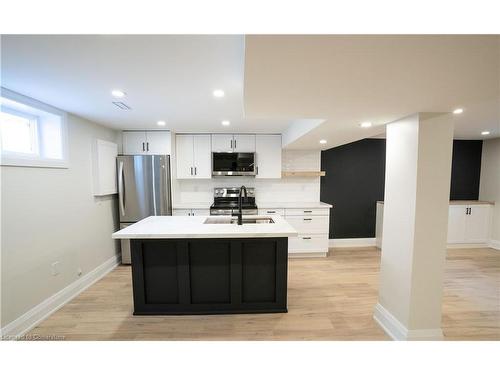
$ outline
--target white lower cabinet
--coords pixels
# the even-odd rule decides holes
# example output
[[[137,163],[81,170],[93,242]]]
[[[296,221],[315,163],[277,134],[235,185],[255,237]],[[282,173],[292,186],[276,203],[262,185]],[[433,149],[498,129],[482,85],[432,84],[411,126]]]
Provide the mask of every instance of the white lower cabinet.
[[[491,216],[491,204],[485,203],[474,204],[450,204],[449,209],[447,236],[447,243],[458,246],[462,245],[485,245],[489,243]],[[384,203],[377,203],[377,210],[376,237],[377,246],[381,248],[383,229],[383,217]]]
[[[271,208],[269,209],[258,209],[258,214],[261,215],[279,215],[284,216],[285,214],[285,209],[281,208]]]
[[[209,216],[210,214],[210,210],[208,209],[173,209],[173,211],[172,215],[175,216]]]
[[[328,252],[329,234],[329,209],[307,208],[295,208],[293,209],[284,209],[285,218],[288,223],[293,226],[298,233],[298,237],[290,237],[288,240],[288,250],[289,254],[304,255],[304,256],[311,255],[325,256]]]

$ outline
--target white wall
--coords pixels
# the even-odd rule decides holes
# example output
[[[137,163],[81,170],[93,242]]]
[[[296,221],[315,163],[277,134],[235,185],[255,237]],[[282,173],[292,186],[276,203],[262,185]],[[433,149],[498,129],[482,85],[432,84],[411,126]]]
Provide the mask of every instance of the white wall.
[[[181,180],[173,179],[173,197],[174,207],[179,204],[186,203],[206,203],[208,208],[213,202],[213,191],[215,187],[227,187],[244,185],[248,187],[255,187],[257,204],[261,202],[317,202],[320,198],[320,177],[308,178],[299,178],[293,177],[278,179],[260,179],[253,177],[218,177],[216,178],[201,180]],[[320,169],[320,150],[285,150],[282,158],[283,170],[314,170],[316,171]],[[175,178],[175,167],[172,174]],[[171,163],[175,165],[175,159]]]
[[[77,270],[81,268],[83,276],[118,253],[117,242],[111,239],[111,234],[117,227],[116,196],[96,198],[92,195],[92,143],[97,138],[120,143],[119,133],[69,114],[68,123],[69,169],[18,167],[1,167],[1,199],[1,254],[2,258],[1,267],[1,323],[3,327],[46,299],[78,279]],[[51,263],[59,261],[60,274],[56,276],[51,275]]]
[[[493,217],[491,231],[491,239],[496,246],[500,246],[500,138],[488,140],[483,142],[481,167],[480,186],[479,199],[483,200],[496,202],[493,208]]]

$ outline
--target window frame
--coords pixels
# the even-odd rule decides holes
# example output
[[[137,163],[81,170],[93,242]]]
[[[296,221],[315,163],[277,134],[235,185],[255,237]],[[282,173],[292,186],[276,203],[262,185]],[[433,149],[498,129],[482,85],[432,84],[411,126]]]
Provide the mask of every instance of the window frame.
[[[33,154],[1,150],[0,165],[5,166],[30,167],[53,168],[69,168],[68,145],[67,113],[49,105],[1,87],[0,96],[6,99],[31,108],[36,111],[41,111],[60,117],[61,143],[62,159],[55,159],[44,157],[41,149],[43,132],[40,121],[37,118],[36,129],[36,135],[35,139],[36,145],[36,152]],[[37,117],[36,115],[12,108],[8,105],[2,104],[1,110],[8,113],[13,112],[17,112],[23,117],[30,116]]]
[[[18,117],[23,118],[29,121],[30,125],[31,138],[33,150],[32,152],[26,152],[7,150],[2,149],[2,154],[15,156],[22,157],[40,157],[40,151],[39,147],[40,143],[40,133],[38,127],[38,116],[28,113],[13,109],[7,106],[2,106],[0,112],[6,113]]]

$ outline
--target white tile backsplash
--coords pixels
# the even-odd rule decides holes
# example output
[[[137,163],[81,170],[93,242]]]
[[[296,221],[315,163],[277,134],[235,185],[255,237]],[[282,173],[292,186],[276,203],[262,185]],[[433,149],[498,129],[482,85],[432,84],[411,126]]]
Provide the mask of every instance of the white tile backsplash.
[[[312,202],[319,201],[320,197],[320,177],[314,177],[310,178],[306,177],[290,177],[279,179],[259,179],[252,177],[217,177],[212,179],[200,180],[178,180],[174,181],[175,188],[173,193],[174,205],[185,202],[206,202],[209,206],[213,201],[213,190],[217,187],[246,186],[255,188],[257,202]],[[312,150],[289,150],[283,152],[283,170],[291,171],[292,170],[320,170],[320,151]]]

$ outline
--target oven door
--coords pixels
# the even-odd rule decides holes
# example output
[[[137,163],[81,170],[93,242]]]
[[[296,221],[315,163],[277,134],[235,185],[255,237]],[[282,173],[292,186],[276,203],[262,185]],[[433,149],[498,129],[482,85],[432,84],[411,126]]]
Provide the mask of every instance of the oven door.
[[[212,176],[236,176],[255,175],[255,153],[234,153],[227,152],[223,153],[212,153]]]

